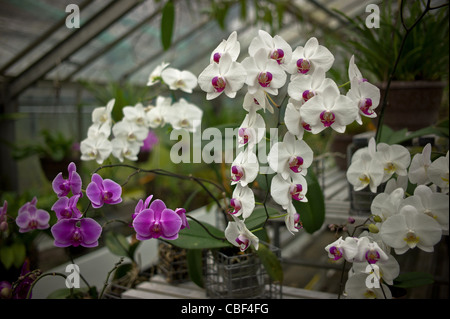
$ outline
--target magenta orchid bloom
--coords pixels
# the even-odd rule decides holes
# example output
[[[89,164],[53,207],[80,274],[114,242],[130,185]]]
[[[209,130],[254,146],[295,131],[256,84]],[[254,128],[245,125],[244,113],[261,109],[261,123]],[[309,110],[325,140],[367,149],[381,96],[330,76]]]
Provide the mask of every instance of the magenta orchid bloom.
[[[1,208],[0,206],[0,232],[5,231],[8,229],[7,216],[7,208],[8,204],[6,200],[5,199],[4,204]]]
[[[177,213],[172,210],[167,208],[164,202],[158,199],[151,203],[150,207],[141,211],[135,218],[133,221],[133,227],[137,233],[135,237],[139,240],[147,240],[153,238],[157,238],[161,237],[168,240],[173,240],[178,238],[178,233],[182,225],[182,219]]]
[[[102,232],[102,227],[94,220],[90,218],[86,218],[78,219],[75,218],[71,219],[61,219],[50,229],[54,238],[54,245],[58,247],[65,247],[72,246],[76,247],[80,245],[89,248],[98,246],[98,240]]]
[[[69,174],[67,179],[63,178],[62,172],[58,173],[58,174],[55,178],[52,183],[52,187],[54,191],[58,197],[63,197],[68,195],[71,190],[73,195],[82,195],[81,189],[82,185],[82,181],[80,175],[76,171],[76,167],[75,163],[71,162],[68,166],[68,172]]]
[[[183,208],[177,208],[176,210],[175,208],[175,213],[177,213],[180,217],[182,221],[182,226],[181,224],[180,230],[186,228],[190,229],[187,219],[186,214],[186,210]]]
[[[122,202],[121,193],[122,195],[122,189],[120,185],[113,181],[109,179],[104,180],[101,176],[97,174],[93,174],[91,183],[87,186],[86,193],[94,208],[99,208],[106,204],[117,204]]]
[[[51,210],[55,212],[58,219],[58,220],[66,218],[66,219],[71,218],[80,218],[82,215],[78,208],[77,209],[77,204],[80,197],[80,195],[75,195],[77,196],[73,196],[70,198],[66,197],[62,197],[57,200],[52,207]]]
[[[137,215],[144,210],[148,208],[149,208],[150,203],[153,197],[153,195],[151,195],[146,198],[145,203],[141,198],[135,208],[135,212],[133,213],[132,217],[133,221]]]
[[[38,209],[35,205],[38,199],[34,198],[32,202],[29,202],[23,205],[19,210],[18,215],[16,219],[16,223],[19,227],[19,232],[23,233],[31,231],[35,229],[41,229],[39,230],[47,229],[49,226],[50,215],[46,210]]]

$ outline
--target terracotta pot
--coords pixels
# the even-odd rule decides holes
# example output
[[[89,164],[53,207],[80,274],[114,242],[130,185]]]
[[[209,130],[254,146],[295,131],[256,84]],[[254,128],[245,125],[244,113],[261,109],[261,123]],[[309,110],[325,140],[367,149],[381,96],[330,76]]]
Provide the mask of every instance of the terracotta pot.
[[[415,131],[422,128],[435,124],[438,119],[439,110],[441,106],[443,94],[446,82],[440,81],[392,81],[390,87],[386,108],[384,114],[383,123],[394,130],[398,130],[406,128],[410,131]],[[380,113],[387,83],[383,83],[378,85],[381,94],[380,105],[375,109],[378,115]],[[378,124],[378,117],[374,119],[374,123]]]

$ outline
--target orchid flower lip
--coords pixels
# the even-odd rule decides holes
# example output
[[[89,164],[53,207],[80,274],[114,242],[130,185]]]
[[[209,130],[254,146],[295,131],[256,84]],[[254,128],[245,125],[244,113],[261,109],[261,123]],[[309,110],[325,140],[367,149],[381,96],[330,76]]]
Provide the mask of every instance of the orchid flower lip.
[[[226,81],[224,78],[219,76],[214,76],[211,81],[215,91],[219,93],[225,90],[226,85]]]
[[[239,166],[235,165],[231,167],[232,175],[232,181],[236,182],[240,180],[244,176],[244,172],[242,168]]]
[[[215,63],[219,63],[221,56],[222,55],[218,52],[216,52],[215,54],[214,52],[213,59]]]
[[[267,71],[268,72],[261,72],[258,76],[258,83],[263,87],[270,87],[270,83],[271,83],[273,77],[271,73]]]
[[[270,58],[276,60],[278,64],[281,64],[284,57],[284,51],[281,49],[275,49],[270,56]]]
[[[332,125],[335,121],[336,116],[335,115],[333,112],[327,110],[323,110],[320,115],[320,119],[322,123],[325,127],[328,127]]]
[[[343,255],[341,248],[334,246],[332,246],[329,250],[330,254],[331,254],[335,257],[333,258],[335,261],[340,259],[344,256]]]
[[[297,67],[298,73],[303,74],[305,74],[309,72],[311,68],[311,63],[306,59],[300,58],[302,59],[298,59],[296,63]]]

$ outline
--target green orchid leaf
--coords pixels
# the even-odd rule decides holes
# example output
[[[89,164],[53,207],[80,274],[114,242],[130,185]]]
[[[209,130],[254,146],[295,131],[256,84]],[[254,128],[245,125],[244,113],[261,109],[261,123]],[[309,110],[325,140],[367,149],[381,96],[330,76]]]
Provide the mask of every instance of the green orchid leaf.
[[[14,257],[13,262],[14,267],[16,268],[20,268],[23,264],[25,260],[26,256],[26,246],[22,243],[16,243],[12,244],[11,248],[13,252]]]
[[[168,1],[164,6],[162,13],[161,24],[161,37],[162,45],[164,50],[168,50],[171,46],[174,27],[175,17],[175,9],[173,1]]]
[[[279,259],[265,244],[259,243],[258,251],[256,251],[261,261],[270,277],[275,281],[283,282],[283,270]]]
[[[203,263],[202,265],[203,259],[202,250],[200,249],[188,249],[186,255],[187,259],[188,273],[191,280],[200,287],[204,289],[203,272]]]
[[[428,273],[420,272],[409,272],[399,275],[394,281],[394,285],[395,287],[404,288],[409,288],[418,287],[431,284],[435,281],[432,275]]]
[[[175,240],[171,240],[170,243],[178,247],[188,249],[201,249],[216,248],[227,247],[231,245],[225,238],[224,232],[213,226],[207,223],[201,222],[202,226],[197,222],[190,220],[189,223],[189,228],[182,229],[179,233],[179,237]]]
[[[128,241],[125,236],[112,232],[106,232],[104,240],[105,240],[105,244],[111,253],[118,256],[123,256],[128,257],[129,255],[130,245]]]
[[[294,206],[296,210],[300,215],[300,219],[303,225],[303,227],[309,234],[313,233],[321,228],[325,219],[325,202],[322,190],[318,181],[315,175],[312,170],[308,170],[308,173],[305,177],[308,186],[308,190],[306,195],[308,202],[293,201]]]
[[[265,222],[267,218],[267,213],[268,213],[270,217],[274,217],[280,215],[281,215],[277,210],[271,207],[267,207],[267,212],[266,214],[266,210],[263,206],[255,208],[251,215],[245,220],[245,223],[248,229],[251,230],[261,227]]]
[[[14,263],[14,252],[11,246],[5,246],[0,248],[0,260],[4,266],[4,268],[8,270]]]

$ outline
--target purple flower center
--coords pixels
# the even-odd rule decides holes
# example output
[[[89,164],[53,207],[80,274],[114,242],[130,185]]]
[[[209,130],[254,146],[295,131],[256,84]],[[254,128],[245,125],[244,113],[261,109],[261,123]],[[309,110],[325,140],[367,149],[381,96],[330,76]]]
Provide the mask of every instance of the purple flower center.
[[[29,229],[33,229],[32,230],[37,228],[38,226],[38,222],[35,220],[30,220],[28,226]]]
[[[231,169],[231,178],[233,182],[237,182],[241,180],[244,175],[244,171],[243,170],[240,166],[234,165]]]
[[[335,246],[331,247],[329,251],[334,257],[333,259],[336,261],[337,260],[338,260],[343,257],[343,254],[341,249]]]
[[[309,100],[310,99],[315,96],[315,95],[314,91],[306,90],[302,93],[302,96],[305,102]]]
[[[298,73],[305,74],[309,72],[311,68],[311,64],[310,63],[307,59],[301,59],[303,58],[299,59],[298,59],[296,63],[297,67]]]
[[[68,180],[64,180],[64,182],[59,185],[59,189],[63,192],[65,193],[69,193],[70,191],[70,182]]]
[[[304,161],[302,157],[298,156],[292,156],[289,160],[288,164],[290,169],[294,172],[297,173],[301,172],[302,170],[301,166],[302,166]]]
[[[276,60],[278,64],[281,64],[284,57],[284,51],[281,49],[275,49],[270,56],[270,58]]]
[[[230,204],[234,209],[235,210],[229,213],[234,214],[235,214],[239,212],[242,206],[240,201],[237,199],[233,198],[230,200]]]
[[[333,112],[329,111],[325,110],[327,111],[323,111],[320,115],[320,119],[322,123],[325,127],[328,127],[332,125],[335,121],[335,116]]]
[[[304,195],[302,193],[302,185],[300,184],[294,184],[296,185],[291,185],[289,190],[290,194],[294,200],[300,201],[300,200],[304,199]]]
[[[218,52],[216,52],[213,56],[213,58],[214,62],[219,63],[221,56],[222,55]]]
[[[258,76],[258,83],[263,87],[269,87],[273,77],[271,73],[267,71],[268,72],[261,72]]]
[[[65,209],[60,213],[63,218],[71,218],[72,216],[72,211],[66,208],[67,209]]]
[[[160,221],[155,221],[153,225],[151,227],[151,231],[153,235],[153,238],[161,237],[160,236],[162,232],[162,228],[160,223],[158,222]]]
[[[254,97],[254,102],[256,105],[260,105],[260,104]]]
[[[240,247],[241,252],[242,251],[244,251],[249,247],[250,243],[250,240],[245,236],[241,234],[236,239],[236,241]]]
[[[103,200],[106,204],[109,200],[111,200],[113,196],[112,192],[108,191],[104,191],[103,194]]]
[[[309,131],[311,131],[311,128],[309,124],[305,122],[302,122],[302,126],[304,130]]]
[[[364,99],[363,99],[359,102],[358,106],[362,113],[366,114],[367,115],[371,115],[375,112],[371,109],[372,105],[372,101],[370,98],[366,98]]]
[[[295,212],[294,218],[294,222],[296,230],[297,229],[302,229],[303,227],[302,223],[300,221],[300,214],[296,213]]]
[[[82,235],[79,228],[77,226],[73,234],[72,239],[72,245],[75,247],[79,246],[82,241]]]
[[[380,258],[380,254],[375,250],[371,250],[373,249],[369,250],[368,250],[365,255],[366,260],[370,263],[368,264],[375,264]]]
[[[221,92],[225,89],[226,85],[226,82],[224,78],[217,76],[212,79],[212,84],[216,92]]]
[[[250,134],[249,130],[246,128],[240,128],[238,132],[239,138],[239,142],[244,145],[248,143]]]

